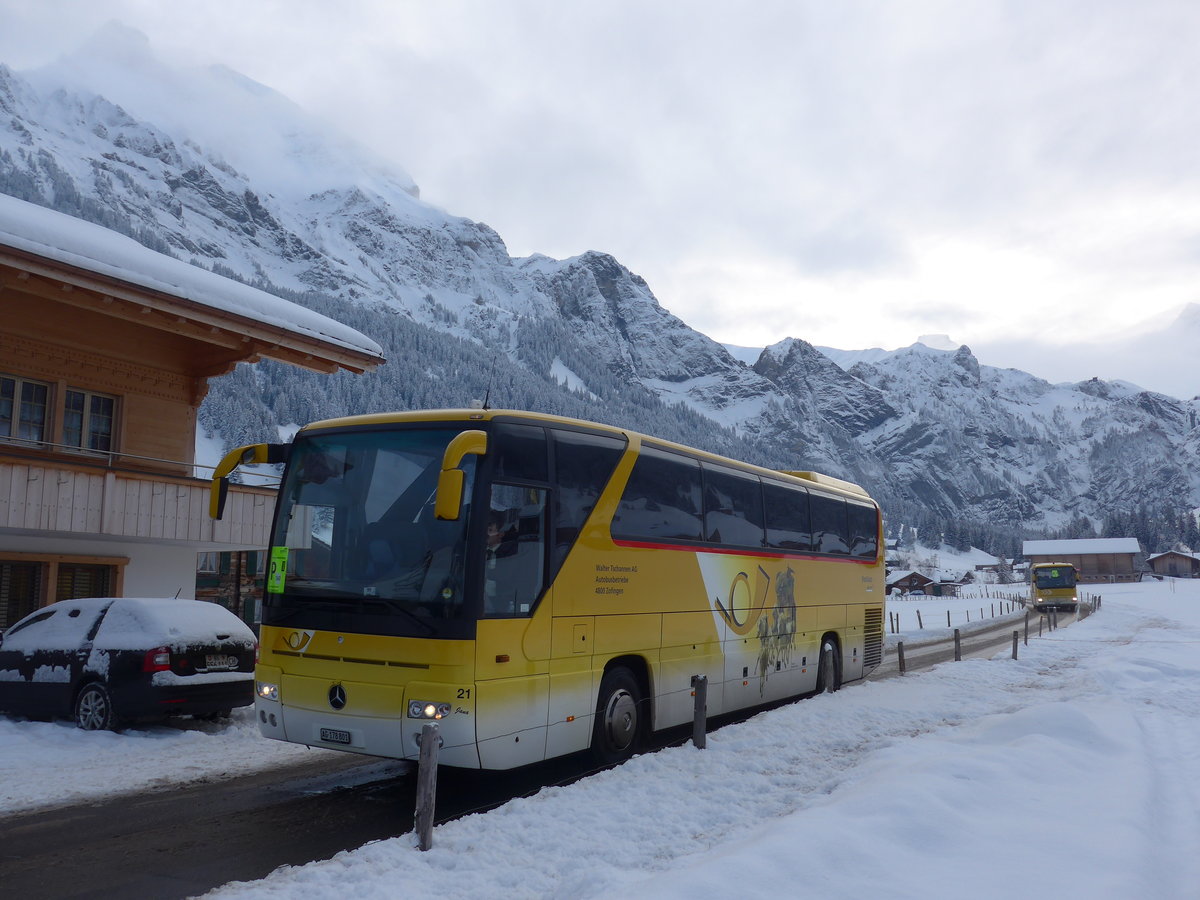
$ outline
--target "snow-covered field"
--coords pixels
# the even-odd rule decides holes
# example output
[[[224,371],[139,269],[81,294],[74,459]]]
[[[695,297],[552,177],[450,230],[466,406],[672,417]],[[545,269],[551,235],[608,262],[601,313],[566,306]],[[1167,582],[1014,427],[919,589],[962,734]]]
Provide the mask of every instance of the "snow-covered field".
[[[969,660],[805,700],[711,733],[704,752],[688,745],[638,757],[619,768],[435,828],[433,849],[421,854],[411,833],[302,867],[281,869],[263,881],[224,886],[214,897],[393,897],[432,889],[444,900],[497,896],[577,898],[641,896],[693,898],[747,896],[1055,898],[1195,897],[1200,876],[1200,597],[1198,581],[1104,586],[1101,612],[1021,646],[1020,659]],[[4,809],[83,797],[98,792],[214,777],[315,752],[260,740],[244,714],[227,728],[145,729],[120,735],[83,734],[68,726],[0,719],[0,752],[26,784],[0,786]]]

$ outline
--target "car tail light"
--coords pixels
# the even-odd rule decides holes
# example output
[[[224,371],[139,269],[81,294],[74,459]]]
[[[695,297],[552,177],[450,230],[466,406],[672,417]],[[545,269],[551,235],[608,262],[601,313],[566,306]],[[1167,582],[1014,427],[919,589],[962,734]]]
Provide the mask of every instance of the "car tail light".
[[[144,657],[143,666],[143,672],[151,672],[167,671],[171,669],[170,660],[170,651],[168,647],[159,647],[147,651]]]

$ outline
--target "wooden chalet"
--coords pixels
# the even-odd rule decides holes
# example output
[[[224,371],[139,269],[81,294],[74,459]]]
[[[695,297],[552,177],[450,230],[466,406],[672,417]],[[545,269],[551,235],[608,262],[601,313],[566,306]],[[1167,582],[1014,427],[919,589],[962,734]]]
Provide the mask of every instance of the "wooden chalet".
[[[266,547],[275,490],[233,484],[224,518],[215,522],[208,518],[208,472],[194,464],[197,413],[211,377],[229,373],[238,362],[269,358],[323,372],[369,370],[384,362],[378,344],[351,329],[296,305],[149,250],[109,230],[7,196],[0,200],[0,630],[42,604],[79,596],[195,595],[197,553]]]
[[[1200,577],[1200,554],[1190,553],[1172,550],[1148,556],[1146,561],[1156,575],[1171,577],[1182,577],[1193,578]]]

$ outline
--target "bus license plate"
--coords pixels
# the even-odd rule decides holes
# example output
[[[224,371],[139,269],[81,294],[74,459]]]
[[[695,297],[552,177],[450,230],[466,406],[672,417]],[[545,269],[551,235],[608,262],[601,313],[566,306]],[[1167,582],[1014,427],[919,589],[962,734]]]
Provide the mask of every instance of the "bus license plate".
[[[352,741],[351,733],[347,731],[327,728],[320,728],[320,738],[322,741],[345,744],[349,745]]]

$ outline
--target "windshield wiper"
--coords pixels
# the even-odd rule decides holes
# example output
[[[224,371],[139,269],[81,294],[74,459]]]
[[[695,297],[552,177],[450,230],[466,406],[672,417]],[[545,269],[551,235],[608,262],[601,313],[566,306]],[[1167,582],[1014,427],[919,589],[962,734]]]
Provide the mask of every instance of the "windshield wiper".
[[[369,605],[382,605],[389,611],[401,614],[425,630],[429,634],[433,634],[437,631],[432,625],[425,621],[410,610],[405,608],[389,598],[377,597],[360,597],[360,605],[365,609]]]

